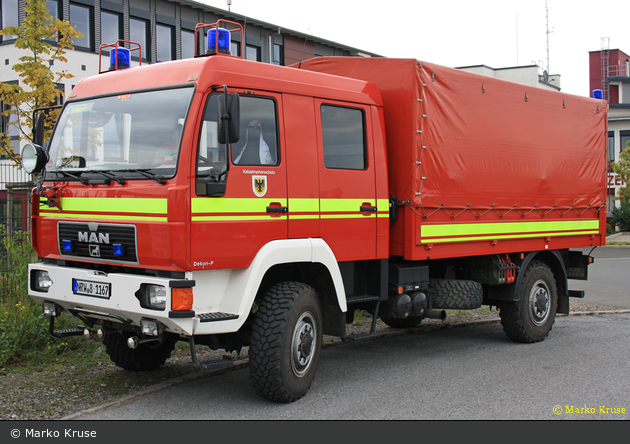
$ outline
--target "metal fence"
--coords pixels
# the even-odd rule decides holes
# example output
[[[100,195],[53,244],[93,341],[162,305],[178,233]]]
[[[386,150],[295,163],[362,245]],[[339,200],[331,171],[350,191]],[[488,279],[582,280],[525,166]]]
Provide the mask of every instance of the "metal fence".
[[[30,208],[29,201],[33,181],[32,177],[16,167],[12,162],[3,159],[0,163],[0,300],[4,300],[9,295],[15,292],[24,278],[24,273],[19,273],[18,268],[24,265],[26,259],[34,256],[30,242]]]

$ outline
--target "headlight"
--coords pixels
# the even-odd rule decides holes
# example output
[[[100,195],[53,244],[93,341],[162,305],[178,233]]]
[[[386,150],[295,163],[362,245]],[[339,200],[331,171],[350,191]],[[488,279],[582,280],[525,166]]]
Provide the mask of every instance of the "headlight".
[[[62,310],[60,306],[57,304],[53,302],[49,301],[44,301],[42,305],[44,315],[51,317],[56,317],[60,316]]]
[[[166,301],[167,295],[165,286],[153,285],[148,285],[148,304],[153,308],[157,309],[164,310],[166,306]]]
[[[161,324],[157,321],[149,319],[141,319],[141,328],[142,334],[148,336],[159,337],[161,333],[162,327],[161,329]]]
[[[141,306],[144,308],[155,310],[166,310],[167,290],[165,286],[150,284],[142,284],[139,289],[135,294],[139,301]]]
[[[32,270],[31,275],[31,290],[42,292],[48,292],[50,287],[52,286],[53,282],[49,275],[47,271],[41,270]]]

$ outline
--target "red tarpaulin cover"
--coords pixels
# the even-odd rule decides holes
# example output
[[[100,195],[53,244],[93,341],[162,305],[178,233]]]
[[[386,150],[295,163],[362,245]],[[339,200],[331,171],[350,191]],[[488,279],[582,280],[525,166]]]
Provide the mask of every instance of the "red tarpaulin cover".
[[[535,208],[537,218],[549,210],[548,218],[577,218],[579,211],[569,210],[604,207],[607,158],[607,102],[561,93],[410,59],[343,57],[325,57],[303,61],[300,68],[375,82],[382,94],[384,106],[390,191],[400,202],[408,202],[422,217],[417,223],[499,220],[510,208],[515,210],[508,218],[524,219],[522,215]],[[468,213],[458,218],[449,217],[462,210]],[[589,215],[591,219],[600,217],[596,212]]]

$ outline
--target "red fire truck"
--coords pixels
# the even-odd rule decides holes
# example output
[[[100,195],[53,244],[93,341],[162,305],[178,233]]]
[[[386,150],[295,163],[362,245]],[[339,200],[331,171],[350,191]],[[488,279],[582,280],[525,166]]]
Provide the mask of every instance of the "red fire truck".
[[[569,313],[569,297],[584,297],[583,291],[569,290],[568,279],[586,279],[590,255],[572,249],[605,245],[607,103],[499,80],[412,59],[322,57],[286,67],[251,62],[228,52],[230,33],[243,31],[234,23],[201,25],[198,35],[209,30],[210,52],[190,59],[129,68],[122,46],[112,49],[113,69],[79,81],[66,101],[49,142],[27,145],[22,152],[25,169],[40,174],[33,196],[32,243],[42,262],[29,265],[29,295],[42,305],[56,337],[100,331],[111,361],[128,370],[148,370],[162,366],[178,341],[189,341],[193,361],[200,367],[230,365],[232,361],[198,363],[195,345],[234,352],[248,346],[251,379],[256,392],[273,401],[291,402],[306,394],[314,377],[324,334],[350,341],[374,337],[377,318],[392,328],[411,328],[427,317],[444,317],[444,309],[474,309],[486,305],[498,307],[506,336],[518,342],[538,342],[548,336],[557,313]],[[353,337],[345,333],[357,308],[374,315],[371,332]],[[64,311],[77,317],[84,326],[69,330],[55,330],[54,321]]]

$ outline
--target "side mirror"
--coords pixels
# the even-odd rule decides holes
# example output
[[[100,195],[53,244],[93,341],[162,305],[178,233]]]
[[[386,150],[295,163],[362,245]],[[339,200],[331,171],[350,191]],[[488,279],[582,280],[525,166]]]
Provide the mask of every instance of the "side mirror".
[[[235,143],[239,141],[240,137],[240,101],[237,93],[225,93],[218,101],[219,126],[218,137],[218,141],[220,144]]]
[[[45,129],[45,124],[46,116],[44,112],[40,111],[37,116],[33,130],[33,140],[35,145],[43,146]]]
[[[25,171],[30,174],[41,172],[49,159],[48,152],[43,149],[39,144],[29,144],[24,145],[21,155],[21,162]]]

